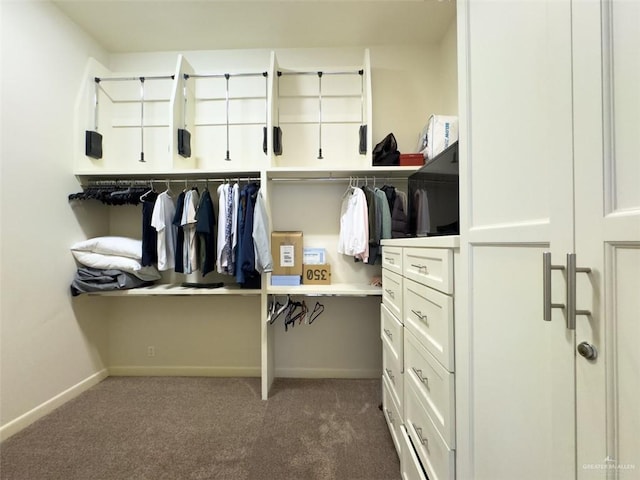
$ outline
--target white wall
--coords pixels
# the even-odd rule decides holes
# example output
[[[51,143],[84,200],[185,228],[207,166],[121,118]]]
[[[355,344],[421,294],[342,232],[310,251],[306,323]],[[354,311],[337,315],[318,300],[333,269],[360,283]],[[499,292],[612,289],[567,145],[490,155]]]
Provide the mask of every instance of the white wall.
[[[1,2],[2,68],[2,143],[1,210],[2,236],[0,368],[0,437],[6,437],[76,393],[81,387],[99,378],[107,363],[105,308],[95,308],[95,298],[90,304],[83,299],[72,300],[68,289],[76,268],[68,246],[106,227],[107,216],[83,206],[75,211],[67,201],[67,195],[78,190],[78,185],[72,174],[74,105],[88,56],[104,58],[106,54],[85,34],[48,2]]]
[[[458,80],[457,69],[457,26],[454,18],[439,46],[440,84],[441,102],[439,111],[434,113],[449,115],[458,115],[458,95],[457,84]]]

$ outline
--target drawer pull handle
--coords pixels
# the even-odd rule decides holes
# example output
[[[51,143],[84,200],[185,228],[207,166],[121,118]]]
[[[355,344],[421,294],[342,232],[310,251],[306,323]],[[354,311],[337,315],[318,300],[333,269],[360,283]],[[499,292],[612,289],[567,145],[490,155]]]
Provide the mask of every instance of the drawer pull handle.
[[[385,409],[390,423],[393,425],[395,423],[393,417],[392,413],[389,409]]]
[[[428,327],[428,316],[420,311],[416,311],[412,309],[411,312],[418,317],[419,320],[424,321],[427,325]]]
[[[424,438],[422,435],[422,428],[418,427],[415,423],[411,423],[416,433],[421,444],[427,446],[428,448],[428,439]]]
[[[412,369],[420,381],[429,389],[429,381],[428,377],[422,377],[423,373],[421,369],[417,369],[413,366]]]
[[[424,274],[428,275],[429,273],[429,271],[427,265],[417,264],[411,264],[411,266],[417,269],[418,269],[419,273],[423,273],[422,272],[424,269]]]
[[[387,293],[391,298],[395,298],[395,293],[394,291],[389,289],[385,289],[385,290]]]
[[[385,368],[387,374],[393,383],[395,384],[394,376],[391,369]]]
[[[390,330],[386,329],[384,329],[384,333],[390,338],[388,339],[392,339],[392,332]]]
[[[388,257],[387,260],[388,263],[391,264],[395,264],[395,259],[393,258]]]

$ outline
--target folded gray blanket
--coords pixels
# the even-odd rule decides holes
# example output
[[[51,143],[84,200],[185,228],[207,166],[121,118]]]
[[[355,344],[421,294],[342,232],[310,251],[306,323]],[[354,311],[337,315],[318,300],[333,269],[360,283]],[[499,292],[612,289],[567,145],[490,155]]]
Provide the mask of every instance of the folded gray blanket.
[[[132,274],[120,270],[112,269],[106,270],[89,267],[82,267],[78,269],[70,287],[72,296],[77,296],[83,293],[103,291],[120,290],[135,288],[151,285],[154,282],[144,281]]]

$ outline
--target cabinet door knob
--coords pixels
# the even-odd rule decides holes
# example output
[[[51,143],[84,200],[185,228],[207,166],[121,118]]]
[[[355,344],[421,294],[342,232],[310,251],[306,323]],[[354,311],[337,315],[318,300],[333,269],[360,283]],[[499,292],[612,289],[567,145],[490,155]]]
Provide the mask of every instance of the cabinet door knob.
[[[587,342],[581,342],[577,347],[578,353],[583,357],[588,360],[595,360],[598,356],[596,347],[592,345]]]

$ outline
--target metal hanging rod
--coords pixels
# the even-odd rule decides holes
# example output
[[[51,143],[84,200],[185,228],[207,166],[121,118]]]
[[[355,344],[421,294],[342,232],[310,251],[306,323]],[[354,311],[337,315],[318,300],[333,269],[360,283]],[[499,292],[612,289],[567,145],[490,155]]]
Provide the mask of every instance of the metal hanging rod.
[[[364,70],[360,70],[348,71],[317,71],[319,70],[313,71],[277,71],[277,76],[288,75],[348,75],[364,75]]]
[[[184,74],[184,79],[194,78],[198,79],[199,78],[217,78],[240,77],[259,77],[257,76],[267,77],[269,72],[265,72],[253,73],[234,73],[212,74]]]
[[[86,186],[90,187],[97,186],[148,186],[153,183],[182,183],[226,183],[235,180],[239,182],[241,181],[252,182],[261,182],[261,177],[250,177],[234,175],[229,175],[224,177],[204,178],[187,178],[187,177],[180,179],[174,178],[168,179],[164,178],[142,179],[137,179],[127,180],[123,179],[103,180],[89,180]]]
[[[176,77],[173,75],[166,75],[164,76],[149,76],[127,77],[94,77],[94,81],[97,83],[113,81],[135,81],[158,80],[162,80],[173,79]]]
[[[375,176],[377,175],[370,176],[335,177],[330,176],[328,177],[279,177],[269,178],[270,181],[279,182],[351,182],[355,183],[373,181],[406,181],[407,177],[400,176],[396,177],[388,176]]]

